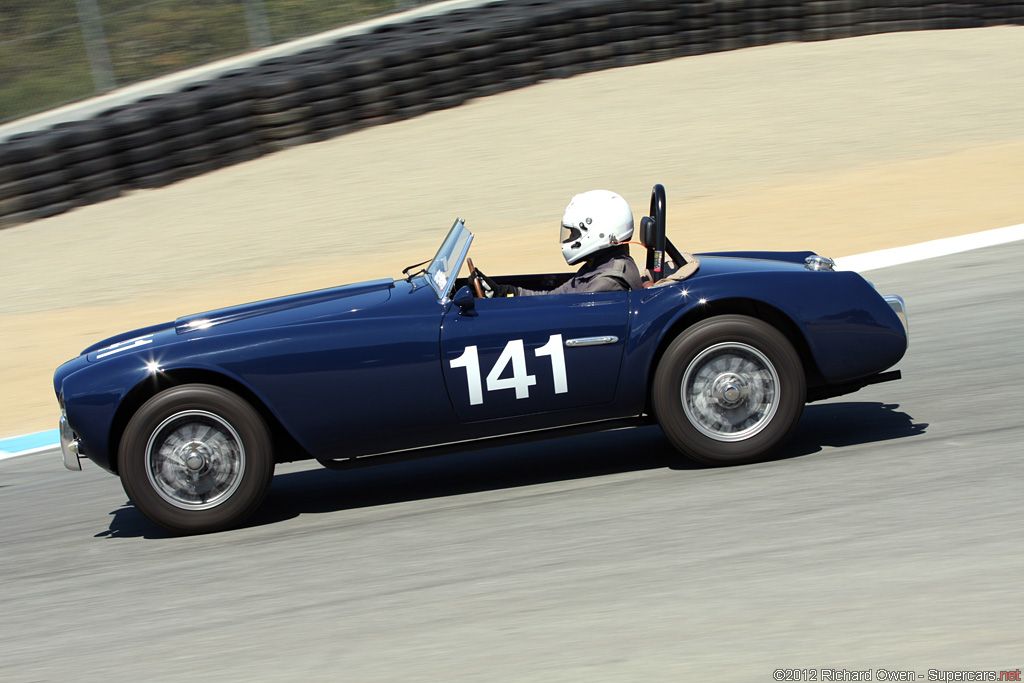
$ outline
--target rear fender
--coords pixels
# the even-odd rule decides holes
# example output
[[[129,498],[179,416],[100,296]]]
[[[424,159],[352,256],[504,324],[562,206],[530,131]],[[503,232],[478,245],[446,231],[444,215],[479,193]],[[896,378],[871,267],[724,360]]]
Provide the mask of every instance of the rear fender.
[[[809,386],[847,382],[874,375],[894,365],[906,350],[906,334],[898,317],[880,295],[858,274],[849,272],[801,271],[749,273],[690,279],[684,282],[630,293],[634,318],[624,377],[647,380],[642,389],[635,383],[624,388],[636,399],[643,394],[664,350],[678,334],[689,326],[716,315],[741,314],[761,319],[779,329],[793,344],[802,360]],[[758,298],[751,297],[749,292],[758,292]]]

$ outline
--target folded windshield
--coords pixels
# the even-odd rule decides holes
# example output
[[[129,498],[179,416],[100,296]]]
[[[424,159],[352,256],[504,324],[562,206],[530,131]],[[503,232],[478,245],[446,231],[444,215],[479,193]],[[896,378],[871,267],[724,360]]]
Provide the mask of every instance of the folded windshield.
[[[463,219],[459,218],[455,222],[427,269],[426,274],[428,282],[442,302],[446,301],[454,282],[465,259],[474,236],[466,227]]]

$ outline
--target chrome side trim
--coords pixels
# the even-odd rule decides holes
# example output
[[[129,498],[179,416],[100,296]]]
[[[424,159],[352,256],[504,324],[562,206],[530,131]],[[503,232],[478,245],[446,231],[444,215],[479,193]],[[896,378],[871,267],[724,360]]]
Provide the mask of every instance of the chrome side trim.
[[[59,429],[60,441],[63,463],[66,469],[73,471],[82,471],[80,459],[80,444],[73,431],[67,421],[66,416],[62,414],[59,424]]]
[[[898,316],[904,328],[909,347],[909,324],[906,304],[903,298],[897,295],[886,295],[882,297],[886,302]]]
[[[420,448],[401,449],[394,451],[367,454],[341,459],[316,459],[320,464],[331,469],[341,470],[362,467],[391,462],[396,462],[451,453],[463,452],[474,449],[525,443],[563,436],[612,430],[656,423],[652,417],[643,415],[624,418],[615,418],[571,425],[524,432],[516,432],[499,436],[444,443],[439,445]]]
[[[590,337],[571,339],[565,341],[565,347],[581,347],[614,344],[620,340],[615,336],[596,336],[594,337]]]

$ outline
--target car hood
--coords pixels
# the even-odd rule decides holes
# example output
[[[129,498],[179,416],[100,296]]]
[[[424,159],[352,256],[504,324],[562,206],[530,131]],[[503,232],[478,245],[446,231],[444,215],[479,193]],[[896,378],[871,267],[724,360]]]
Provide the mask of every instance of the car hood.
[[[82,355],[86,355],[91,362],[142,347],[155,347],[174,341],[179,335],[272,314],[287,314],[288,312],[344,300],[344,313],[351,313],[388,301],[394,282],[391,278],[365,282],[281,297],[184,316],[177,320],[134,330],[107,338],[83,350]],[[278,324],[293,322],[294,318],[286,315]]]
[[[330,302],[345,300],[345,311],[350,312],[361,310],[387,301],[394,283],[392,279],[383,279],[282,297],[185,316],[177,319],[174,324],[176,332],[180,334],[265,315],[284,312]]]

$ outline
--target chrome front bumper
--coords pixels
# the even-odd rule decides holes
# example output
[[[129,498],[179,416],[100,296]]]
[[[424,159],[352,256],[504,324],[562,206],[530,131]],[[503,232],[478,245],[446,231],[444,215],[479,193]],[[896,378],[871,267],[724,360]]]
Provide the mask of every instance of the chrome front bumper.
[[[882,297],[897,315],[901,322],[907,338],[907,343],[909,347],[909,325],[907,313],[907,308],[904,300],[901,296],[895,295],[887,295]]]
[[[69,470],[76,471],[81,471],[81,466],[80,443],[67,421],[66,416],[62,414],[59,424],[59,432],[61,449],[64,466]]]

